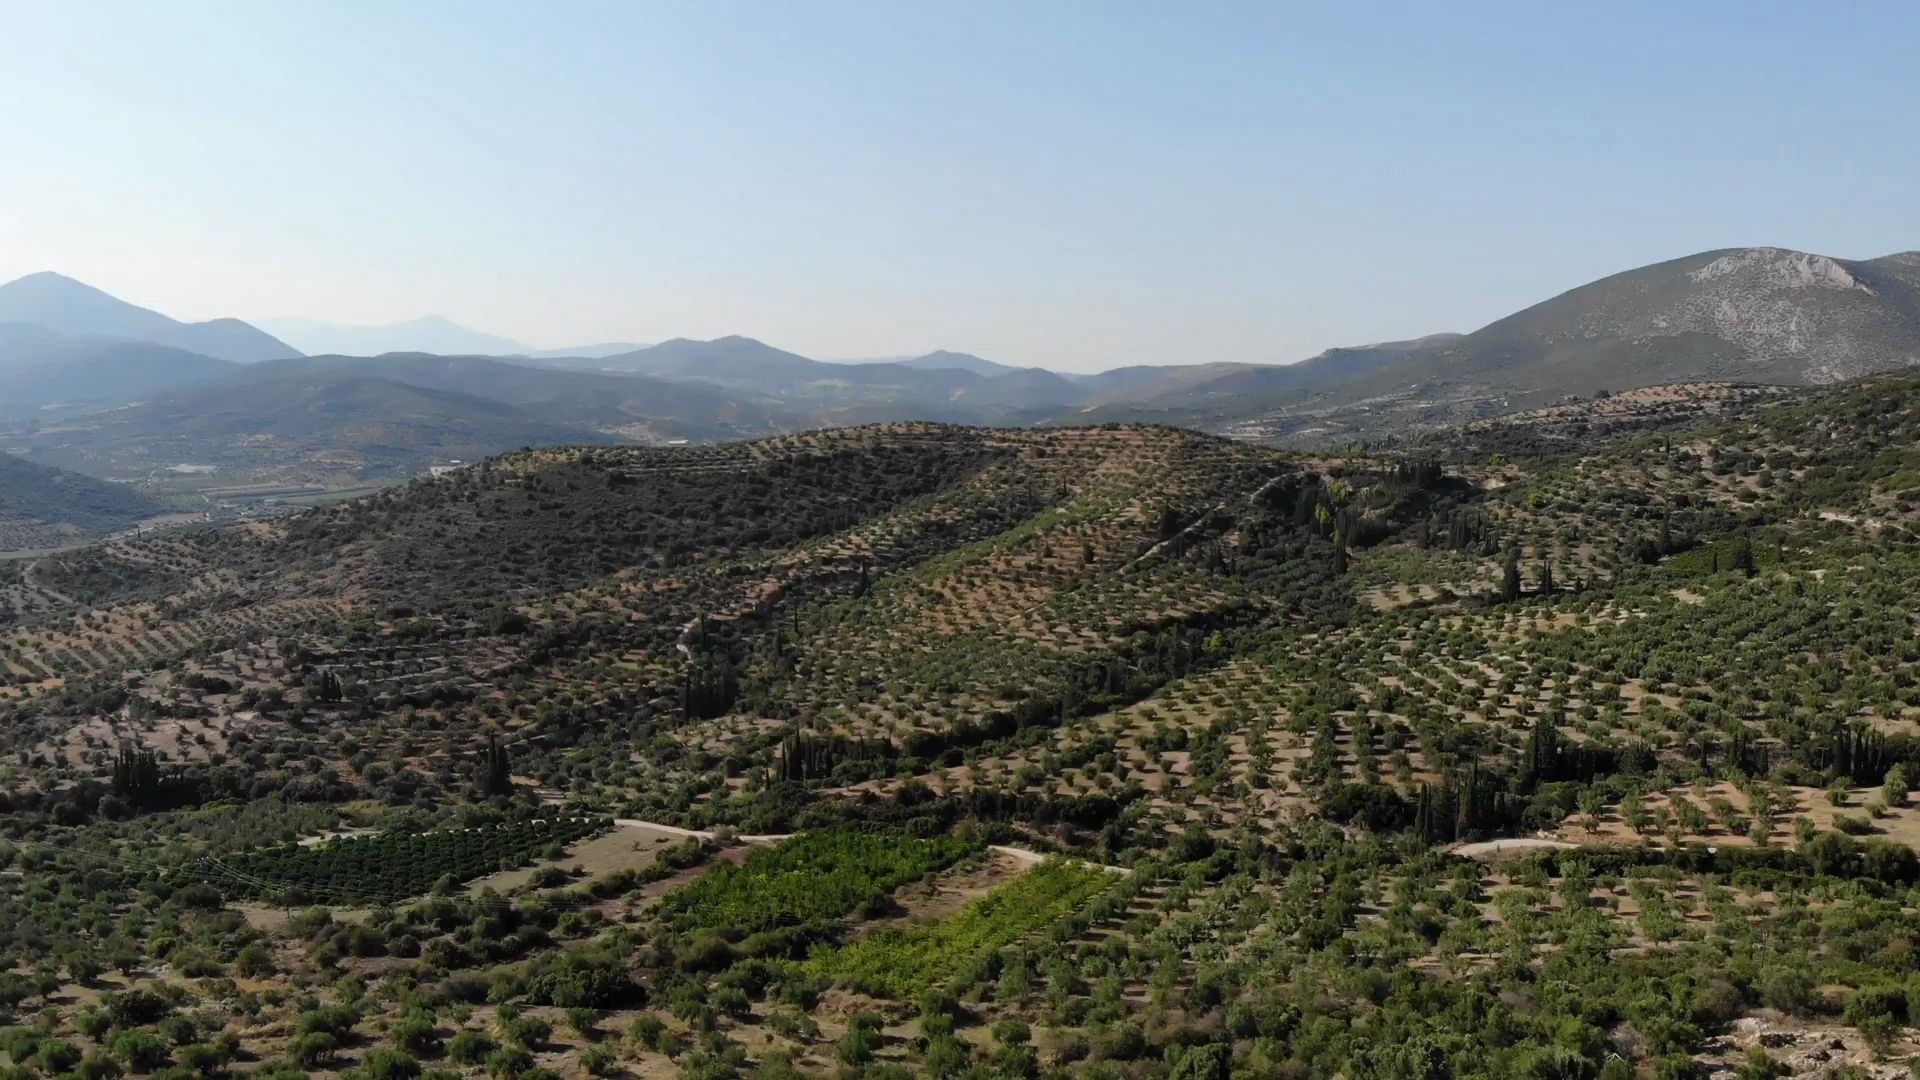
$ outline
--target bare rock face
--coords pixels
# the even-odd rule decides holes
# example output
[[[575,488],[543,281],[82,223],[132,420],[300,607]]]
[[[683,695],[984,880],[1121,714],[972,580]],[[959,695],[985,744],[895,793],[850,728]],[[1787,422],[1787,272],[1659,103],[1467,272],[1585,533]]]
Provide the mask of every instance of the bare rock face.
[[[1751,355],[1801,361],[1804,382],[1830,382],[1886,368],[1920,363],[1920,340],[1916,340],[1912,291],[1903,282],[1828,256],[1771,248],[1754,248],[1720,254],[1686,274],[1693,293],[1675,298],[1672,325],[1708,333],[1737,345]]]
[[[1872,291],[1856,279],[1842,263],[1830,257],[1774,248],[1752,248],[1723,255],[1687,275],[1692,280],[1702,284],[1732,277],[1749,288],[1781,287],[1790,288],[1816,287]]]

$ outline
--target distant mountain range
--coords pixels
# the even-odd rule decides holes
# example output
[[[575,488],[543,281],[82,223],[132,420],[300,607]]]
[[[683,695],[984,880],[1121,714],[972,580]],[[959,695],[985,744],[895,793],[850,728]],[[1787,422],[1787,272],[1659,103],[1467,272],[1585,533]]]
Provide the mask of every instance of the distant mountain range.
[[[530,359],[544,360],[573,358],[596,359],[630,352],[646,348],[647,344],[630,342],[604,342],[598,343],[532,351],[525,354]]]
[[[893,364],[927,370],[959,370],[982,376],[993,377],[1020,371],[1044,370],[1037,368],[1020,368],[991,361],[972,354],[943,350],[921,355],[832,361],[844,364]]]
[[[520,410],[527,423],[546,423],[642,441],[739,437],[792,427],[800,418],[704,386],[623,374],[550,370],[483,357],[451,357],[414,353],[372,357],[318,356],[254,366],[221,383],[189,387],[170,399],[171,407],[192,409],[204,395],[223,393],[228,385],[257,388],[265,385],[319,387],[343,380],[381,379],[438,393],[469,395]]]
[[[489,356],[543,360],[595,359],[645,348],[645,344],[625,342],[595,343],[544,350],[513,339],[475,330],[438,315],[426,315],[412,320],[382,325],[349,325],[295,317],[259,320],[257,324],[310,355],[377,356],[392,353],[425,353],[456,356]]]
[[[260,326],[310,355],[329,354],[373,356],[394,352],[424,352],[451,355],[524,355],[534,351],[533,347],[515,340],[471,329],[437,315],[427,315],[407,321],[381,325],[346,325],[305,318],[278,318],[258,320]]]
[[[158,344],[232,362],[247,363],[298,356],[300,351],[236,318],[185,324],[157,312],[122,301],[93,287],[52,272],[41,272],[0,285],[0,323],[28,323],[63,335]]]
[[[1013,367],[959,351],[869,362],[824,362],[741,335],[631,347],[609,344],[506,359],[404,353],[304,356],[243,323],[182,324],[56,275],[35,275],[0,288],[0,424],[12,415],[14,442],[48,461],[120,476],[145,453],[188,462],[242,448],[241,459],[346,462],[349,469],[407,470],[444,456],[470,456],[535,442],[706,440],[892,418],[1019,425],[1148,420],[1301,445],[1375,435],[1536,407],[1609,389],[1696,379],[1815,384],[1920,363],[1920,252],[1857,262],[1769,247],[1706,252],[1602,278],[1474,331],[1335,349],[1295,364],[1219,363],[1124,367],[1085,376]],[[395,327],[334,329],[445,333],[447,344],[526,351],[521,343],[426,318]]]

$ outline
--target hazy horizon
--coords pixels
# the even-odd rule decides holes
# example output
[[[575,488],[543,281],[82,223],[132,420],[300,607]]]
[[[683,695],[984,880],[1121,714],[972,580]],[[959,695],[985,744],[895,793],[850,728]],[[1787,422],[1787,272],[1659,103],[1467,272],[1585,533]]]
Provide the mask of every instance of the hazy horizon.
[[[1092,4],[893,10],[842,5],[603,8],[594,5],[13,4],[0,85],[22,102],[0,174],[0,280],[51,269],[177,318],[312,319],[347,325],[398,324],[429,314],[538,348],[740,334],[820,359],[910,356],[940,348],[1072,372],[1146,363],[1300,360],[1330,347],[1469,330],[1599,276],[1712,248],[1766,245],[1862,259],[1920,246],[1920,211],[1908,193],[1920,145],[1901,134],[1920,100],[1906,57],[1920,14],[1890,2],[1819,12],[1732,4],[1624,5],[1593,13],[1491,5],[1362,13],[1229,5],[1189,11]]]

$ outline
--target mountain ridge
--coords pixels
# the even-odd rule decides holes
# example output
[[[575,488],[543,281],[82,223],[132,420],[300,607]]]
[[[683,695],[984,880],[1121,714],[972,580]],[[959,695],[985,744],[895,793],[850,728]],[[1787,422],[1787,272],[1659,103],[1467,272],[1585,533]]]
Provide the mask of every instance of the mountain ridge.
[[[240,319],[223,318],[194,323],[181,322],[156,311],[124,301],[96,287],[52,271],[40,271],[0,285],[0,322],[31,323],[68,335],[108,337],[150,342],[237,363],[247,363],[296,355],[299,351]]]
[[[429,313],[409,319],[379,324],[351,324],[297,316],[286,316],[256,320],[258,325],[310,355],[378,356],[393,353],[427,353],[452,356],[483,356],[537,360],[598,359],[643,349],[648,345],[632,342],[600,342],[543,349],[510,337],[478,330],[438,314]]]
[[[431,352],[446,355],[518,355],[532,353],[535,347],[507,337],[476,330],[436,314],[427,314],[410,319],[384,324],[348,324],[298,317],[280,317],[259,320],[260,325],[310,355],[338,354],[372,356],[396,352]]]
[[[1631,387],[1700,381],[1744,381],[1789,385],[1829,383],[1920,364],[1920,261],[1904,253],[1867,260],[1848,260],[1783,248],[1719,248],[1618,272],[1564,291],[1466,334],[1416,348],[1337,350],[1261,374],[1233,373],[1208,385],[1119,405],[1107,418],[1139,419],[1148,412],[1167,422],[1196,424],[1255,438],[1291,441],[1374,437],[1418,427],[1458,422]]]
[[[996,377],[1017,372],[1048,370],[1035,367],[1023,368],[988,360],[973,354],[942,349],[928,353],[895,361],[903,366],[928,370],[960,370],[987,377]]]
[[[1296,446],[1381,436],[1520,411],[1636,386],[1703,381],[1817,384],[1920,363],[1920,252],[1851,260],[1782,248],[1721,248],[1630,269],[1571,288],[1472,331],[1334,348],[1289,364],[1232,361],[1123,367],[1083,376],[1003,365],[966,353],[940,351],[903,359],[855,363],[820,361],[741,334],[703,340],[682,337],[597,358],[450,357],[409,352],[310,362],[316,378],[372,377],[514,405],[553,439],[584,431],[644,441],[723,439],[807,428],[895,420],[1011,425],[1152,421]],[[119,344],[92,348],[77,400],[103,406],[172,393],[187,384],[248,381],[207,361]],[[71,398],[75,380],[47,381],[58,360],[87,352],[49,332],[0,332],[0,386],[15,387],[15,414]],[[108,329],[153,331],[166,317],[112,301]],[[26,293],[49,287],[99,305],[96,289],[67,289],[57,275],[24,279]],[[9,351],[40,349],[38,365],[7,361]],[[341,440],[351,450],[353,427],[343,421]]]

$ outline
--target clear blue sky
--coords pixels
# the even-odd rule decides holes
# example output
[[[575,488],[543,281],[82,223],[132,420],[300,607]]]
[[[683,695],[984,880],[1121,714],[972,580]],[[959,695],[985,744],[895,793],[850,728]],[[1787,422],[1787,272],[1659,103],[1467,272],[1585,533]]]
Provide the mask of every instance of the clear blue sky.
[[[952,350],[1086,370],[1120,363],[1298,359],[1326,347],[1473,327],[1598,275],[1711,247],[1774,244],[1857,258],[1920,246],[1920,5],[1779,3],[1290,5],[1073,2],[742,3],[112,2],[3,2],[0,13],[0,277],[53,268],[180,317],[301,315],[354,323],[432,313],[540,345],[743,333],[822,358]]]

